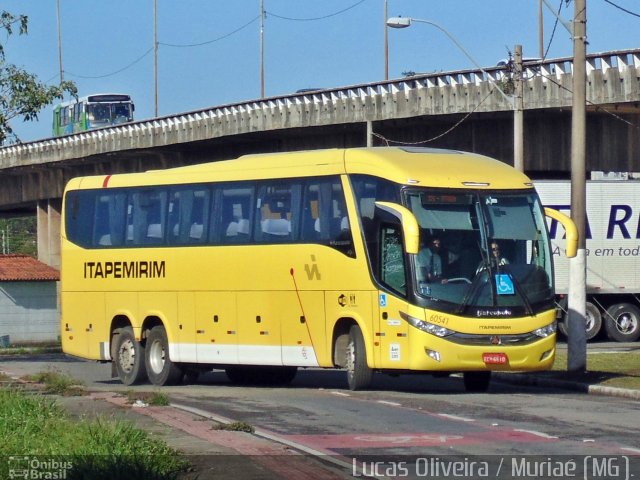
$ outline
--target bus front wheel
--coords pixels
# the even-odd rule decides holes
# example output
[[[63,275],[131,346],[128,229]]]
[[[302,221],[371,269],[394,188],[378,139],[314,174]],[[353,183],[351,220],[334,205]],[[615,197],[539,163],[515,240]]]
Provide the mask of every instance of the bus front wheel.
[[[170,360],[169,353],[169,346],[166,332],[163,326],[158,325],[152,328],[147,335],[145,359],[147,374],[152,384],[160,386],[177,384],[182,378],[184,372],[174,363]]]
[[[348,386],[350,390],[356,390],[365,389],[369,387],[371,383],[373,373],[372,369],[368,367],[367,363],[365,342],[359,325],[353,325],[350,329],[349,334],[349,338],[346,350],[346,362]]]
[[[124,385],[131,386],[142,382],[146,379],[145,356],[145,348],[141,343],[136,341],[133,331],[131,327],[125,327],[115,330],[112,339],[115,347],[113,351],[112,360],[115,364],[118,376]]]

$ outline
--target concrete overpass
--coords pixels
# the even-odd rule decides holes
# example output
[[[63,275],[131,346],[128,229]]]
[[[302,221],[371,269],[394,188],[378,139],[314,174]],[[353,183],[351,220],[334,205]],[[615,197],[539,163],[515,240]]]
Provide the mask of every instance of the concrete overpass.
[[[472,151],[492,156],[512,164],[513,140],[513,105],[496,89],[496,84],[508,92],[511,87],[509,73],[502,67],[418,75],[402,79],[292,94],[218,106],[63,137],[51,138],[0,148],[0,213],[37,211],[39,258],[52,266],[59,265],[59,220],[62,191],[68,178],[80,175],[141,171],[236,157],[245,153],[399,143],[410,143]],[[588,54],[587,170],[640,171],[640,49]],[[534,177],[567,175],[570,168],[570,123],[572,76],[572,58],[558,58],[524,65],[525,170]]]

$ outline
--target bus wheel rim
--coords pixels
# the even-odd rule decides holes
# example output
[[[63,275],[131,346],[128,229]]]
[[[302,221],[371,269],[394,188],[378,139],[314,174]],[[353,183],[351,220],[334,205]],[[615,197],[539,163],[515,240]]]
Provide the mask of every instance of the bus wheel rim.
[[[121,344],[119,351],[118,357],[119,363],[123,370],[128,373],[132,371],[135,364],[136,351],[134,343],[130,340],[127,340]]]
[[[347,347],[347,356],[346,361],[347,365],[347,371],[349,375],[353,375],[353,374],[355,367],[355,347],[354,342],[349,342],[348,346]]]
[[[151,346],[149,354],[150,366],[154,373],[161,373],[164,367],[165,359],[165,351],[161,342],[159,341],[154,341]]]

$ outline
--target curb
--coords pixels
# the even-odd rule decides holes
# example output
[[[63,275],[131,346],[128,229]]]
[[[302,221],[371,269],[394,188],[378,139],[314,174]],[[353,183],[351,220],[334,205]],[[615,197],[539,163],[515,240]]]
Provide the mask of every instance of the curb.
[[[599,385],[592,385],[578,382],[539,377],[534,375],[526,374],[500,373],[494,372],[494,379],[508,383],[530,386],[558,388],[568,390],[589,394],[618,397],[636,400],[640,400],[640,390],[624,389],[625,388],[603,386]]]

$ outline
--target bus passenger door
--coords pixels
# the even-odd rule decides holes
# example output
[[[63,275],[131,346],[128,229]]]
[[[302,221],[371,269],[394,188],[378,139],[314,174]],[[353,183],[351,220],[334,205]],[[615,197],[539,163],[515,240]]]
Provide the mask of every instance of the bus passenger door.
[[[380,224],[379,239],[379,281],[387,287],[387,291],[379,291],[378,298],[378,328],[376,334],[380,368],[408,368],[409,362],[408,324],[400,316],[400,312],[407,312],[408,302],[402,298],[407,292],[406,267],[406,257],[404,253],[402,229],[400,223]]]
[[[378,295],[378,318],[375,344],[379,361],[378,365],[382,368],[399,369],[404,369],[409,367],[409,358],[408,323],[401,318],[400,312],[407,312],[408,303],[386,292],[380,291]]]
[[[236,294],[229,292],[196,292],[195,325],[195,339],[197,358],[198,363],[211,364],[238,364],[238,333],[236,299]]]

